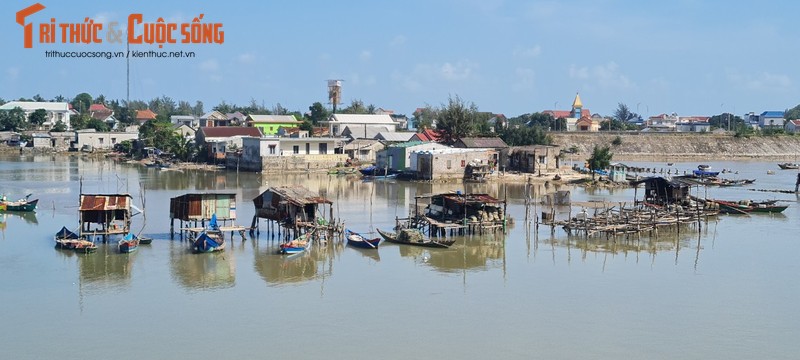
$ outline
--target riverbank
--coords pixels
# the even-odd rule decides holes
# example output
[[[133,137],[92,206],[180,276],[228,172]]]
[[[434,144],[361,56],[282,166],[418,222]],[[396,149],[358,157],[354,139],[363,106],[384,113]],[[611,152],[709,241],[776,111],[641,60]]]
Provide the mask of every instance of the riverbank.
[[[585,159],[590,156],[595,146],[610,146],[614,161],[643,161],[670,162],[700,160],[759,160],[795,162],[800,154],[800,136],[785,135],[775,136],[755,136],[747,138],[724,134],[674,133],[641,133],[598,132],[594,133],[551,133],[554,143],[564,149],[577,148],[577,154],[572,156],[576,159]],[[613,144],[618,137],[617,145]]]

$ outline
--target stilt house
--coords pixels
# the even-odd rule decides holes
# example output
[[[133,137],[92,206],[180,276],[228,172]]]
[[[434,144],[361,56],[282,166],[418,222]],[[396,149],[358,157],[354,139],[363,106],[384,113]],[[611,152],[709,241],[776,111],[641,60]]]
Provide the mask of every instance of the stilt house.
[[[130,229],[132,213],[131,211],[132,203],[132,197],[128,194],[81,194],[79,210],[80,235],[101,235],[103,236],[128,233]]]
[[[332,202],[324,197],[301,186],[287,186],[285,187],[272,187],[253,199],[255,210],[254,224],[258,218],[264,218],[278,222],[285,226],[293,226],[295,227],[312,224],[318,215],[324,219],[324,213],[326,209],[320,209],[320,205],[326,204],[329,205],[327,211],[332,223]]]

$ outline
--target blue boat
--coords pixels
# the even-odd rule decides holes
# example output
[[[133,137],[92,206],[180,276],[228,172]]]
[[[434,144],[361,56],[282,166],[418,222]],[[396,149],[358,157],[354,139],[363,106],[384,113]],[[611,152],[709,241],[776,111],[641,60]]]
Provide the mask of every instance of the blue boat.
[[[118,243],[118,248],[120,253],[130,253],[136,251],[138,248],[139,243],[139,239],[132,233],[127,233]]]
[[[302,253],[311,248],[312,242],[311,236],[314,234],[314,230],[306,233],[291,241],[281,244],[277,252],[280,254],[290,255]]]
[[[217,224],[216,214],[213,214],[211,219],[207,228],[198,234],[193,242],[192,247],[195,253],[206,253],[220,251],[224,250],[225,246],[224,236]]]
[[[699,177],[715,177],[719,175],[719,172],[710,171],[697,169],[698,170],[693,170],[693,175]]]

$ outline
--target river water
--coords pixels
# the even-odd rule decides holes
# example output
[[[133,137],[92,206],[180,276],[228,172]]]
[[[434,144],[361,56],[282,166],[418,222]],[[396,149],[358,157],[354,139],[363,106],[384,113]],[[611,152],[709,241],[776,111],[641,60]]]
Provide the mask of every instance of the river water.
[[[270,176],[250,173],[162,170],[76,156],[0,156],[0,190],[13,199],[30,193],[41,200],[36,214],[0,214],[0,359],[143,359],[293,358],[472,359],[496,358],[595,359],[643,358],[652,359],[796,359],[800,353],[799,283],[800,205],[795,194],[751,191],[747,189],[793,189],[797,171],[780,171],[774,162],[711,162],[712,170],[731,169],[730,178],[756,178],[756,183],[746,188],[709,188],[703,196],[737,199],[781,199],[791,206],[780,215],[723,216],[681,233],[665,232],[654,238],[605,240],[568,237],[562,230],[526,224],[523,184],[422,184],[391,181],[362,182],[358,177],[317,174]],[[509,201],[508,212],[515,220],[506,233],[459,238],[453,248],[440,250],[384,244],[376,251],[357,250],[333,243],[292,259],[274,254],[279,241],[269,235],[262,221],[260,233],[243,241],[238,236],[222,254],[191,254],[186,241],[169,238],[169,198],[196,191],[224,191],[237,193],[237,224],[249,226],[254,212],[251,200],[270,186],[301,184],[330,198],[337,216],[345,220],[347,227],[364,233],[393,226],[395,217],[407,216],[417,194],[457,190],[486,193]],[[111,243],[101,244],[97,254],[81,255],[54,249],[52,235],[63,226],[77,229],[77,206],[81,185],[86,193],[130,193],[147,216],[136,215],[133,227],[156,240],[132,254],[119,254]],[[571,191],[573,201],[601,200],[630,203],[635,195],[633,189],[589,189],[561,187]],[[690,170],[697,164],[631,163],[638,166]],[[559,207],[557,217],[567,217],[571,210]],[[558,189],[537,187],[537,195]]]

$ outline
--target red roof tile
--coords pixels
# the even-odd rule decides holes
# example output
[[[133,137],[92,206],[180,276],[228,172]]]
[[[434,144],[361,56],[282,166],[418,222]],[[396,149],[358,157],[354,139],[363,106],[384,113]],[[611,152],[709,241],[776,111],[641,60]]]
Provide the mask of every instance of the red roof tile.
[[[149,109],[144,109],[146,110],[137,110],[136,113],[136,120],[148,120],[155,119],[157,115]]]

